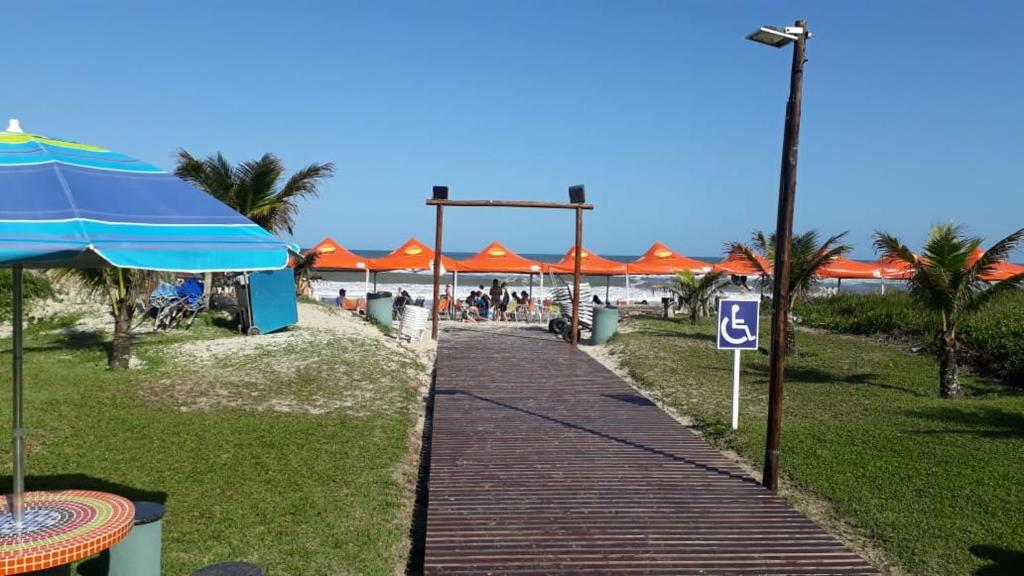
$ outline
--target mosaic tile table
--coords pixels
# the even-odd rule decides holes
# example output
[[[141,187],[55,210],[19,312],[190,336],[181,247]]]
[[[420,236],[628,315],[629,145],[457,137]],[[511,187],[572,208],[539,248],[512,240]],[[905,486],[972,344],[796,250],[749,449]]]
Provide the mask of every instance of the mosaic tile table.
[[[117,495],[94,491],[66,490],[65,491],[29,492],[25,493],[25,511],[22,526],[17,527],[9,510],[10,496],[0,498],[0,576],[20,574],[68,564],[105,550],[125,537],[133,526],[134,506],[130,501]]]

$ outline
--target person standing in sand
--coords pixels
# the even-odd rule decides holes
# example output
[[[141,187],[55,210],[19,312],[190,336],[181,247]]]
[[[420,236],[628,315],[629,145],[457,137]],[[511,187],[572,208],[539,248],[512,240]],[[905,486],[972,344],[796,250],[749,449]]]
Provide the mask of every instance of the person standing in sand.
[[[499,312],[502,295],[502,290],[498,279],[494,279],[490,288],[489,293],[490,298],[489,300],[490,306],[493,311],[493,318],[497,320]]]

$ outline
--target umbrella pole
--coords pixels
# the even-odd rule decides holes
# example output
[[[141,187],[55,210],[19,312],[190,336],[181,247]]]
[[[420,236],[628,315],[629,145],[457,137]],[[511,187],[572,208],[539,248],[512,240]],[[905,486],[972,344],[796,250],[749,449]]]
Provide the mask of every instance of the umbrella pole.
[[[627,272],[625,279],[626,284],[625,285],[626,294],[625,298],[626,300],[626,304],[628,305],[630,301],[630,276]]]
[[[529,297],[532,301],[533,281],[533,273],[529,273]]]
[[[24,512],[24,440],[23,417],[23,265],[13,265],[12,270],[13,291],[12,320],[12,349],[13,367],[12,380],[13,412],[13,443],[12,448],[13,466],[12,489],[13,494],[12,511],[16,525],[22,525]]]
[[[610,304],[609,300],[610,292],[610,277],[612,276],[608,275],[610,276],[606,276],[606,293],[605,304],[608,305]]]
[[[365,274],[364,287],[364,291],[369,294],[370,274],[370,270],[366,268]]]

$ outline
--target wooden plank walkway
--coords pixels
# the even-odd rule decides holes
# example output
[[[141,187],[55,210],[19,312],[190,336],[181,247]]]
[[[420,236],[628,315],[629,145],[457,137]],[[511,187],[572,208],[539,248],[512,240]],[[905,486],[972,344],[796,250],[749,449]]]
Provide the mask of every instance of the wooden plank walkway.
[[[547,574],[570,575],[629,574],[877,574],[875,569],[783,500],[769,493],[730,461],[593,359],[540,331],[449,328],[442,333],[437,358],[428,485],[424,574]]]

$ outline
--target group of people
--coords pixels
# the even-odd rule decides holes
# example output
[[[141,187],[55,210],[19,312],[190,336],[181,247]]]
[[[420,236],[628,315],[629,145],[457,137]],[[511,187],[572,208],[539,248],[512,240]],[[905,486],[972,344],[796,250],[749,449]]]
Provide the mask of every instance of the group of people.
[[[507,284],[495,278],[487,291],[482,284],[477,290],[472,290],[466,298],[460,314],[461,319],[468,322],[491,320],[505,321],[510,319],[509,314],[512,308],[511,304],[515,302],[515,307],[521,307],[528,308],[531,304],[530,295],[524,290],[519,293],[509,289]],[[446,287],[445,295],[448,302],[454,303],[453,288],[449,283]]]

